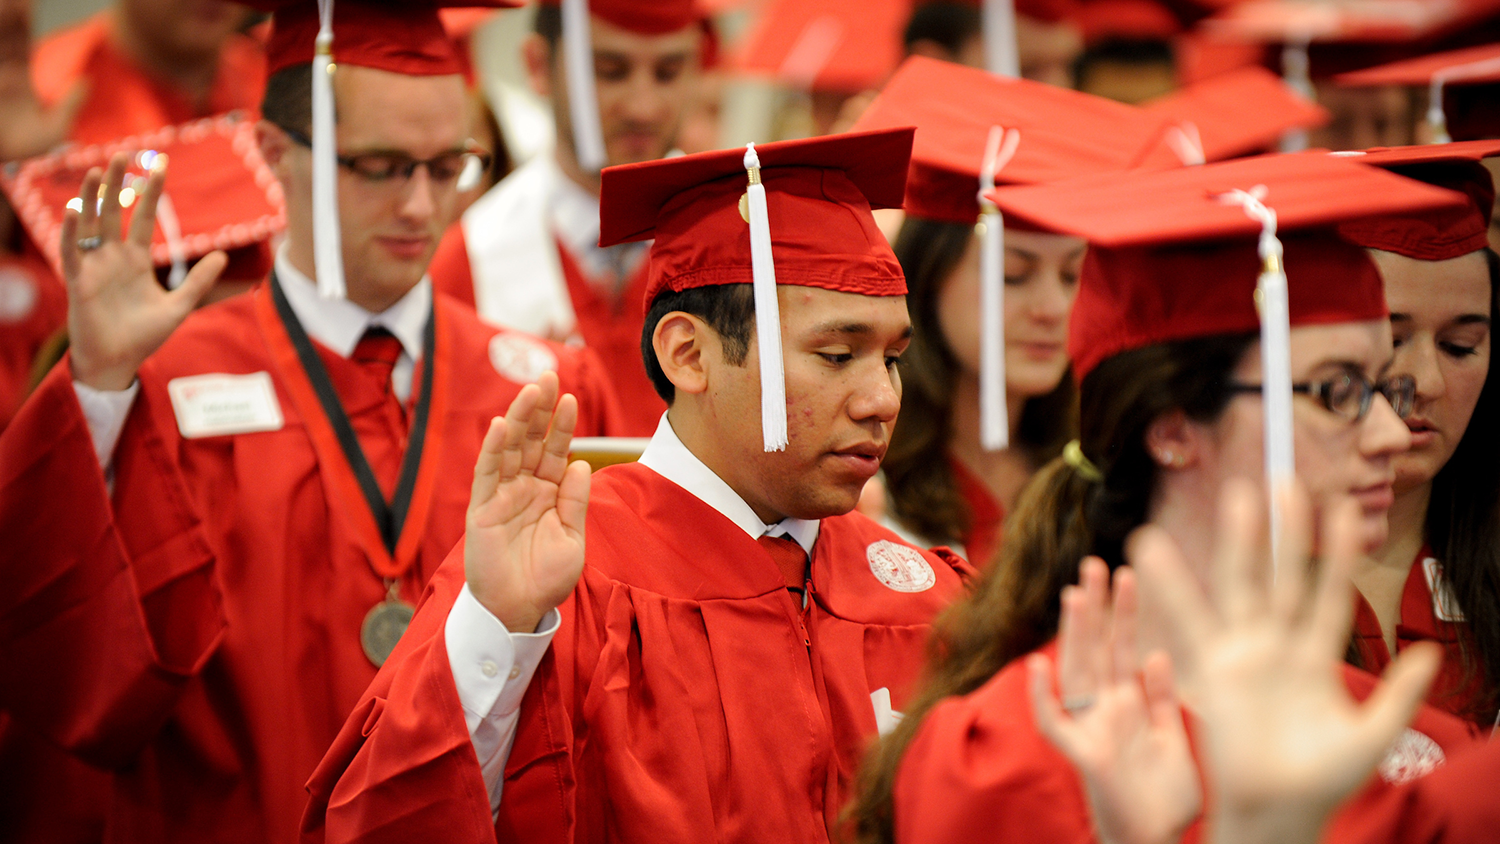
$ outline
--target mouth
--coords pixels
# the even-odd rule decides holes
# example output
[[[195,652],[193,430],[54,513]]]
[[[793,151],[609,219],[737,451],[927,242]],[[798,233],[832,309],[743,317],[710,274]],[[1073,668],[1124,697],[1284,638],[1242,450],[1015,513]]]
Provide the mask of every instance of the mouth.
[[[836,450],[830,453],[833,458],[848,469],[852,473],[867,479],[877,473],[888,446],[886,443],[863,443],[853,446]]]
[[[1427,446],[1436,438],[1438,431],[1429,421],[1418,417],[1408,417],[1405,422],[1412,436],[1411,447],[1415,449]]]
[[[1394,503],[1394,489],[1392,481],[1386,480],[1381,482],[1352,490],[1351,494],[1365,511],[1371,512],[1388,510]]]
[[[1038,361],[1050,361],[1065,353],[1065,345],[1060,342],[1055,343],[1047,342],[1023,342],[1012,344],[1027,358]]]
[[[415,260],[424,257],[431,245],[432,241],[430,237],[422,236],[383,236],[376,239],[386,251],[399,259],[406,260]]]

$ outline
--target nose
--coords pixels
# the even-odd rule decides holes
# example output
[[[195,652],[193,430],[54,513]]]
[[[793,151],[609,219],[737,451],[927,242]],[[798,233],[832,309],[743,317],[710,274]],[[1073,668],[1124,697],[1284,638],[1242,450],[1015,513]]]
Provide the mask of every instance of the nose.
[[[902,390],[898,368],[893,367],[887,368],[883,364],[876,366],[871,366],[867,372],[861,374],[861,379],[849,401],[849,413],[856,422],[870,420],[885,424],[894,423],[900,408]]]
[[[663,90],[663,86],[656,80],[652,67],[647,63],[642,62],[635,68],[630,76],[628,93],[620,99],[621,116],[630,121],[640,123],[650,123],[660,119],[663,111],[668,108],[668,102]]]
[[[424,224],[432,218],[436,212],[435,185],[426,164],[419,164],[414,170],[403,191],[399,211],[403,219]]]
[[[1361,453],[1368,458],[1386,458],[1406,451],[1410,448],[1411,436],[1409,429],[1396,413],[1389,401],[1383,394],[1377,393],[1373,396],[1369,413],[1360,421],[1359,446]]]
[[[1050,267],[1041,273],[1035,293],[1031,298],[1029,311],[1034,319],[1051,323],[1067,320],[1072,300],[1070,289],[1063,281],[1059,267]]]
[[[1391,375],[1410,375],[1415,379],[1417,399],[1423,402],[1442,397],[1446,391],[1446,385],[1438,360],[1438,352],[1435,342],[1430,336],[1409,338],[1396,352],[1391,370]]]

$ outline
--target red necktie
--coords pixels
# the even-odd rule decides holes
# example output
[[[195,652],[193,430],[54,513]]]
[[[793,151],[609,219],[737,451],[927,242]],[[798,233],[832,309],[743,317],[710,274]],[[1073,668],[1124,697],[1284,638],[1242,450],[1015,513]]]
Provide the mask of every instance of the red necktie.
[[[800,594],[804,591],[808,576],[808,557],[800,544],[785,536],[762,535],[757,541],[766,549],[782,574],[788,589]]]
[[[407,421],[405,408],[394,392],[392,381],[393,370],[403,350],[400,341],[384,327],[371,326],[360,339],[350,358],[372,381],[384,397],[384,415],[387,421],[379,427],[390,433],[367,439],[361,425],[356,425],[356,430],[361,436],[361,445],[388,500],[393,492],[406,444]]]

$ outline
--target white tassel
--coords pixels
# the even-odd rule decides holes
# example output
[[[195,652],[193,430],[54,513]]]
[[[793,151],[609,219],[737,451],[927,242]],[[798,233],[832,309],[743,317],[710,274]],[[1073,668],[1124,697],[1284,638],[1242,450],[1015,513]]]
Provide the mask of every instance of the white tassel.
[[[1443,107],[1443,90],[1447,79],[1440,73],[1433,76],[1430,83],[1428,108],[1426,115],[1426,121],[1431,133],[1430,143],[1438,144],[1451,142],[1451,138],[1447,130],[1445,113]]]
[[[1221,201],[1241,206],[1248,216],[1262,226],[1257,252],[1263,263],[1257,284],[1256,298],[1259,309],[1261,329],[1262,390],[1264,414],[1264,455],[1273,553],[1279,546],[1281,521],[1276,502],[1279,491],[1291,485],[1295,474],[1293,434],[1292,382],[1290,360],[1290,328],[1288,283],[1283,264],[1283,247],[1277,236],[1277,217],[1274,211],[1262,203],[1268,190],[1261,184],[1248,191],[1236,190],[1220,196]],[[1285,562],[1273,558],[1273,574]]]
[[[335,67],[332,55],[333,33],[332,26],[333,0],[319,0],[320,26],[312,68],[312,148],[314,267],[319,295],[326,299],[343,299],[346,295],[342,258],[337,189],[337,166],[335,109],[332,76]]]
[[[747,190],[755,307],[761,382],[761,417],[764,450],[768,452],[783,451],[788,443],[786,399],[778,300],[766,195],[761,179],[758,156],[752,143],[747,145],[744,161],[749,183]]]
[[[608,163],[598,109],[588,0],[562,0],[561,5],[564,68],[567,87],[575,155],[580,168],[587,173],[597,173]]]
[[[985,45],[987,69],[991,72],[1003,76],[1015,78],[1020,76],[1014,2],[1010,0],[984,0],[982,25]]]
[[[171,265],[167,280],[168,289],[177,289],[185,280],[187,269],[186,245],[182,237],[179,217],[175,212],[175,207],[169,195],[164,192],[158,197],[157,214],[157,221],[163,233],[170,257]]]
[[[1309,43],[1305,40],[1285,43],[1282,54],[1283,79],[1292,89],[1310,102],[1316,102],[1316,93],[1310,76]],[[1303,129],[1290,129],[1283,134],[1280,146],[1281,152],[1294,152],[1307,149],[1309,142],[1308,133]]]
[[[1199,131],[1194,122],[1184,120],[1174,125],[1168,130],[1165,141],[1167,145],[1184,166],[1197,166],[1207,163]]]
[[[996,126],[991,129],[981,170],[980,191],[981,219],[978,228],[980,239],[980,436],[982,449],[993,451],[1003,450],[1009,447],[1009,416],[1007,408],[1005,368],[1004,297],[1004,228],[1003,217],[998,207],[985,197],[994,188],[996,175],[1014,155],[1019,142],[1019,132],[1014,129],[1007,132]]]

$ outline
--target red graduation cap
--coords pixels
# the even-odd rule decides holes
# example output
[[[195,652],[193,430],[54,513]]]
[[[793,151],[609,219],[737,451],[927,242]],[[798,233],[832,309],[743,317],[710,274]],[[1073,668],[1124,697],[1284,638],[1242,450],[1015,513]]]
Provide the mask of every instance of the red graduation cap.
[[[1260,331],[1266,475],[1272,493],[1290,481],[1294,472],[1290,326],[1375,320],[1387,315],[1381,278],[1364,250],[1338,238],[1333,225],[1372,214],[1402,213],[1457,204],[1457,194],[1320,153],[1264,156],[1157,173],[1100,176],[1086,183],[1000,189],[990,194],[1001,207],[1051,228],[1083,236],[1090,242],[1070,320],[1069,352],[1080,381],[1103,360],[1131,349],[1197,337]]]
[[[1418,260],[1436,261],[1454,258],[1486,248],[1488,229],[1495,199],[1495,188],[1489,171],[1480,163],[1483,159],[1500,154],[1500,139],[1468,142],[1377,149],[1333,154],[1358,162],[1381,167],[1406,177],[1459,192],[1469,200],[1461,206],[1394,214],[1346,223],[1339,226],[1339,233],[1354,244],[1396,253]]]
[[[1162,139],[1166,124],[1132,106],[1091,95],[1023,79],[1002,77],[980,70],[923,57],[908,58],[854,126],[857,131],[916,125],[905,207],[908,214],[948,222],[973,224],[979,216],[979,183],[992,127],[1018,131],[1014,154],[995,175],[995,184],[1032,184],[1062,181],[1085,175],[1125,169],[1136,165]]]
[[[30,236],[61,277],[59,236],[64,207],[78,196],[78,187],[90,167],[105,167],[117,152],[130,154],[122,199],[124,223],[127,227],[134,203],[152,167],[165,159],[171,162],[151,247],[152,261],[159,267],[172,268],[167,280],[180,282],[187,264],[215,250],[239,250],[240,263],[227,278],[255,278],[270,268],[260,266],[260,250],[242,249],[266,242],[285,227],[282,188],[261,157],[254,133],[254,121],[239,112],[164,128],[142,135],[85,147],[68,147],[50,154],[20,162],[10,162],[0,169],[0,186]]]
[[[902,33],[912,11],[912,0],[765,0],[752,29],[744,38],[731,63],[737,70],[751,75],[766,76],[783,85],[800,90],[852,94],[881,86],[902,58]]]
[[[901,205],[914,130],[906,128],[772,143],[607,168],[602,172],[600,246],[652,238],[646,307],[663,291],[742,283],[754,283],[762,381],[762,425],[767,451],[778,450],[786,444],[786,416],[776,284],[792,284],[874,296],[904,296],[907,287],[900,267],[870,210]]]
[[[697,25],[706,13],[695,0],[587,0],[588,11],[613,25],[630,31],[648,35],[657,35],[675,32]],[[562,0],[540,0],[543,5],[560,6]]]
[[[1394,85],[1428,87],[1427,121],[1432,130],[1434,140],[1440,143],[1449,140],[1451,135],[1469,138],[1500,134],[1500,108],[1495,107],[1500,94],[1500,43],[1450,51],[1394,62],[1363,70],[1340,74],[1334,78],[1338,84],[1350,87]],[[1455,88],[1478,97],[1459,98],[1487,101],[1487,105],[1478,109],[1465,109],[1462,103],[1452,102]],[[1465,111],[1479,111],[1477,115],[1466,114]]]
[[[1259,66],[1246,66],[1198,81],[1141,105],[1146,112],[1172,123],[1182,135],[1174,135],[1169,143],[1193,145],[1204,161],[1210,162],[1258,152],[1273,146],[1288,130],[1313,128],[1326,124],[1330,118],[1328,111],[1300,94],[1277,75]]]

